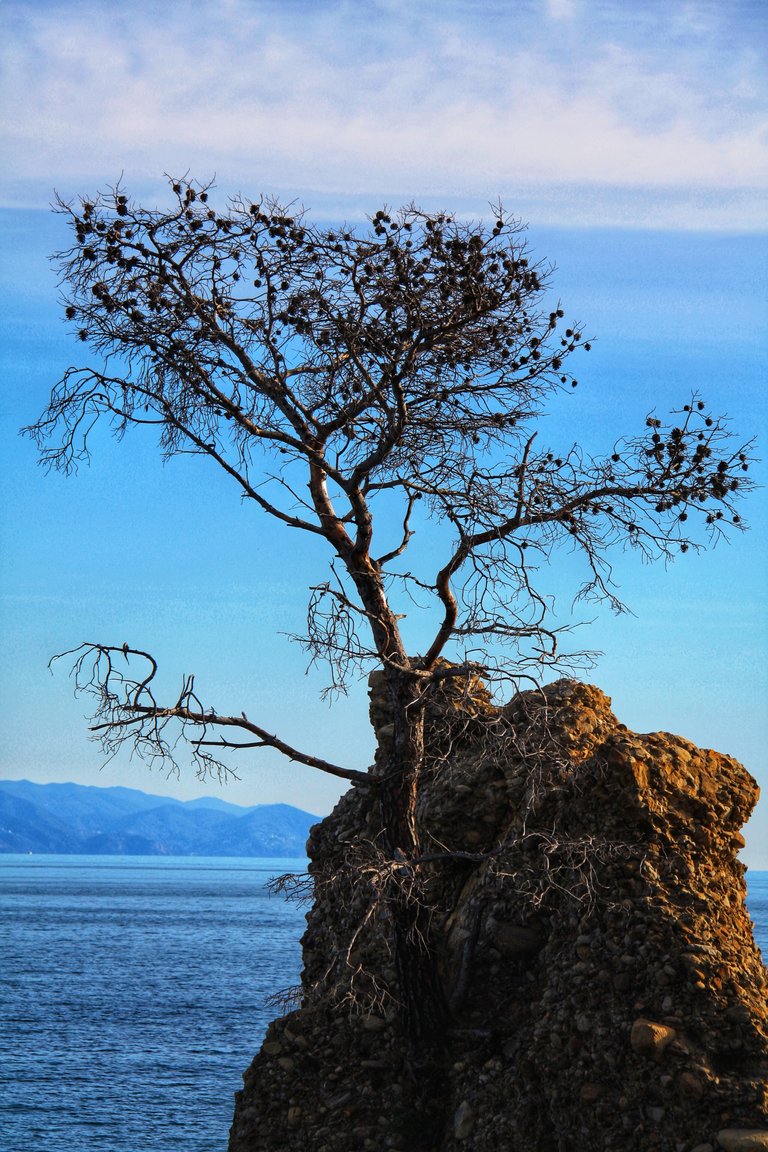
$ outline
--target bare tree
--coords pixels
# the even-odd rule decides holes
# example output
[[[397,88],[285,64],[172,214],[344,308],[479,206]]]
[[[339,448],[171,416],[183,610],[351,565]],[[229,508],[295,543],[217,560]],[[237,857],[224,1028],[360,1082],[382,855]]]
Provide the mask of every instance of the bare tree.
[[[329,545],[330,573],[310,590],[305,645],[312,658],[328,660],[332,689],[343,691],[350,673],[365,667],[382,669],[391,698],[393,729],[386,766],[374,772],[344,768],[297,749],[242,714],[224,715],[204,704],[189,677],[175,700],[157,699],[154,657],[136,648],[92,641],[76,651],[77,684],[98,697],[94,729],[110,753],[128,742],[144,756],[172,761],[178,739],[188,741],[200,772],[222,771],[225,751],[268,746],[302,763],[377,791],[387,855],[405,869],[422,854],[416,804],[425,753],[424,708],[441,681],[484,675],[538,682],[543,670],[561,661],[551,603],[538,578],[562,545],[583,557],[586,578],[577,595],[623,608],[612,580],[610,552],[629,547],[648,559],[668,559],[742,525],[734,504],[747,489],[751,444],[741,444],[696,395],[664,422],[651,412],[642,429],[594,457],[576,443],[557,454],[542,445],[536,431],[548,398],[577,384],[571,369],[572,354],[591,348],[580,327],[545,303],[549,269],[529,259],[521,224],[499,207],[488,225],[408,206],[397,212],[377,211],[365,229],[321,227],[272,199],[230,201],[222,212],[209,202],[210,188],[185,179],[172,183],[173,203],[168,211],[139,207],[118,187],[93,199],[58,206],[74,230],[72,246],[58,257],[66,315],[89,350],[89,366],[68,368],[40,419],[26,431],[39,443],[43,464],[69,473],[89,457],[89,433],[102,417],[120,438],[132,425],[155,424],[164,456],[191,453],[207,457],[230,477],[249,503],[289,528],[322,537]],[[396,927],[399,975],[415,1038],[430,1032],[441,1012],[428,960],[408,943],[422,935],[415,901]],[[414,531],[429,518],[442,524],[447,551],[433,567],[412,563]],[[405,646],[402,621],[412,610],[434,621],[433,634],[418,654]]]

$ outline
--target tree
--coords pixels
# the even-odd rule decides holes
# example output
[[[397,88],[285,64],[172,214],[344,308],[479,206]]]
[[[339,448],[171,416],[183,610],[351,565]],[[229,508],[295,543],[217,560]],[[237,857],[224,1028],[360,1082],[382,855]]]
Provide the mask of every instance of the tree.
[[[544,669],[560,663],[559,632],[538,576],[563,544],[584,558],[586,577],[578,595],[621,609],[608,558],[617,547],[666,560],[742,525],[735,502],[749,488],[750,443],[741,444],[696,394],[665,423],[651,412],[642,430],[595,458],[576,443],[558,455],[539,445],[538,424],[548,398],[577,386],[570,360],[591,346],[579,327],[545,304],[549,270],[528,257],[521,224],[499,207],[488,225],[408,206],[396,213],[379,210],[366,228],[323,228],[273,199],[232,200],[222,212],[209,204],[210,187],[185,179],[172,183],[173,203],[168,211],[139,207],[119,187],[76,204],[58,203],[75,233],[71,248],[58,256],[66,314],[99,366],[69,367],[39,421],[26,430],[39,444],[44,465],[69,472],[88,459],[90,430],[104,417],[119,438],[134,425],[156,425],[165,456],[198,453],[224,471],[250,504],[287,527],[323,538],[329,546],[330,574],[311,588],[305,645],[313,659],[328,659],[332,690],[343,690],[352,671],[379,667],[391,697],[393,731],[386,765],[375,772],[342,767],[295,748],[242,714],[224,715],[204,704],[189,676],[175,701],[155,698],[156,663],[150,653],[124,645],[88,642],[76,650],[77,684],[98,697],[94,730],[110,753],[127,742],[146,757],[172,761],[179,734],[188,741],[200,772],[223,771],[222,753],[264,746],[377,793],[387,854],[413,877],[423,854],[415,808],[425,756],[425,708],[442,682],[467,683],[478,674],[538,682]],[[414,1043],[436,1032],[442,1012],[427,951],[412,944],[427,934],[418,902],[403,900],[395,928],[398,973]],[[433,567],[408,567],[414,530],[429,518],[444,526],[447,551]],[[401,623],[413,604],[437,612],[432,638],[418,654],[407,648]]]

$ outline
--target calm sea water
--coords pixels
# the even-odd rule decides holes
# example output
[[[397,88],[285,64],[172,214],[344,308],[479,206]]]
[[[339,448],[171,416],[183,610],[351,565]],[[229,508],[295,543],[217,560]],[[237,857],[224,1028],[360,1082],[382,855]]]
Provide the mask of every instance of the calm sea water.
[[[0,1050],[3,1054],[3,1083],[0,1092],[0,1146],[4,1152],[174,1152],[225,1152],[232,1111],[232,1097],[272,1015],[265,997],[298,981],[303,912],[264,891],[270,875],[304,868],[305,861],[144,858],[140,857],[0,856]],[[768,872],[749,873],[750,908],[763,954],[768,957]]]
[[[0,982],[0,1047],[3,1069],[0,1091],[0,1148],[5,1152],[97,1152],[224,1152],[232,1117],[233,1095],[274,1011],[264,1004],[266,995],[298,982],[304,912],[265,891],[264,882],[280,872],[305,869],[306,861],[136,857],[0,856]]]

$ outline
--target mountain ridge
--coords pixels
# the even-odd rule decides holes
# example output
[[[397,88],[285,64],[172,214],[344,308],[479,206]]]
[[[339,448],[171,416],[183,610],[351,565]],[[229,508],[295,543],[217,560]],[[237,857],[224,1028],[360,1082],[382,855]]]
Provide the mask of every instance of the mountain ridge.
[[[0,780],[0,854],[19,853],[120,855],[302,857],[310,827],[320,818],[288,804],[238,805],[211,796],[184,801],[120,786],[103,787],[70,783],[39,784],[26,780]]]

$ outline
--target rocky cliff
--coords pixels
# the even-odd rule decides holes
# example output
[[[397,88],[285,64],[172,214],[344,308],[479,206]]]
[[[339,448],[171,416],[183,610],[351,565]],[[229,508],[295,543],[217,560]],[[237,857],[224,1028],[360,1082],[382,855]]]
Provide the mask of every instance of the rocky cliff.
[[[431,706],[431,762],[418,799],[424,851],[434,857],[415,877],[379,852],[377,806],[370,790],[352,789],[308,841],[315,898],[307,920],[300,1008],[273,1022],[237,1098],[229,1152],[352,1152],[389,1149],[411,1152],[743,1152],[768,1148],[768,984],[744,902],[741,828],[758,797],[755,782],[736,761],[665,733],[636,735],[617,721],[599,689],[561,680],[545,690],[521,694],[506,709],[493,709],[479,684],[469,696],[445,689]],[[392,901],[408,893],[432,909],[431,938],[449,1016],[436,1058],[416,1094],[404,1051],[396,975],[389,943]],[[390,732],[383,684],[373,677],[371,714],[383,749]]]

